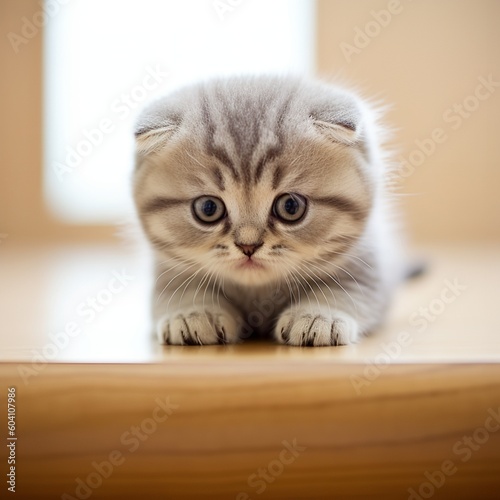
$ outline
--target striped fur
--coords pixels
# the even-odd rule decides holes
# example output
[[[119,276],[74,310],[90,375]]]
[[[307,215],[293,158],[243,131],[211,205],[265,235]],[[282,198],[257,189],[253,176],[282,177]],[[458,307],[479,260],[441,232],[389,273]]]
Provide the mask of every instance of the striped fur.
[[[134,186],[135,203],[144,229],[156,253],[156,282],[153,312],[160,342],[176,344],[202,344],[236,342],[256,331],[266,334],[272,330],[277,341],[295,345],[339,345],[353,342],[379,325],[401,272],[393,230],[387,214],[390,210],[385,189],[386,162],[379,143],[380,135],[374,112],[359,98],[343,90],[315,81],[273,77],[243,77],[217,80],[188,87],[155,102],[143,111],[136,126],[137,156]],[[308,201],[304,217],[290,224],[280,220],[273,208],[274,200],[283,193],[297,193]],[[213,225],[198,221],[193,211],[193,199],[209,195],[224,201],[226,216]],[[250,258],[242,250],[250,248],[255,252]]]

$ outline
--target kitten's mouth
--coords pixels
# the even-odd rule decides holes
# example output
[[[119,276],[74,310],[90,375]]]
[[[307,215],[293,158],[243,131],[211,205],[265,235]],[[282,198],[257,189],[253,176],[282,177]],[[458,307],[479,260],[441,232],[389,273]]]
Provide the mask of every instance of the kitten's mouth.
[[[248,257],[241,261],[237,264],[237,267],[241,269],[262,269],[265,267],[261,263],[255,260],[250,257]]]

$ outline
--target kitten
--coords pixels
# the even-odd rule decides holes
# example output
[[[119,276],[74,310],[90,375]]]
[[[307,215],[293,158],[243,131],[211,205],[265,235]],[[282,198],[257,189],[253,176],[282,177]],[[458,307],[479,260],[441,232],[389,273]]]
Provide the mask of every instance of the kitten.
[[[253,331],[272,332],[279,343],[308,346],[347,345],[375,328],[382,320],[392,292],[401,275],[396,242],[386,192],[386,160],[380,145],[381,133],[372,110],[355,95],[323,83],[301,79],[273,77],[233,77],[187,87],[157,101],[143,111],[136,126],[137,162],[134,180],[134,196],[142,226],[156,253],[156,280],[153,313],[160,342],[168,344],[197,344],[236,343]]]

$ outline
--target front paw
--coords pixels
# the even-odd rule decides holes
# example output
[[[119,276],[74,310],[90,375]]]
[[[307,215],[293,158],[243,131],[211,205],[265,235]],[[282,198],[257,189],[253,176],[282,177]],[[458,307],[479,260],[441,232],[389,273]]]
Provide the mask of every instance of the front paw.
[[[199,309],[187,309],[179,312],[175,314],[162,316],[157,324],[157,332],[160,343],[164,344],[181,345],[200,345],[234,343],[238,342],[237,328],[237,324],[234,318],[229,314],[223,310],[218,310],[214,311]]]
[[[347,345],[357,341],[359,334],[359,326],[356,320],[346,313],[336,310],[331,311],[327,309],[314,310],[310,310],[306,308],[302,308],[297,310],[290,309],[284,312],[278,320],[275,330],[275,337],[278,342],[291,345],[302,346],[328,346]]]

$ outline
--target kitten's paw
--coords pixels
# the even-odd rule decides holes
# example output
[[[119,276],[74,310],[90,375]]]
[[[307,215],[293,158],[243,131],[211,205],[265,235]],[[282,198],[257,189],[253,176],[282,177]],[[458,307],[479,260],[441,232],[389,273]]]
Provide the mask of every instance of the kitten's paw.
[[[359,326],[356,320],[346,313],[340,311],[318,310],[314,311],[304,308],[297,310],[289,310],[284,312],[278,320],[275,330],[275,336],[278,342],[291,345],[302,346],[326,346],[347,345],[357,341],[359,334]]]
[[[179,345],[198,345],[217,344],[234,343],[238,342],[237,327],[237,322],[231,315],[223,310],[212,311],[191,309],[193,310],[185,310],[172,315],[166,315],[159,320],[157,324],[157,332],[160,343],[164,344]]]

